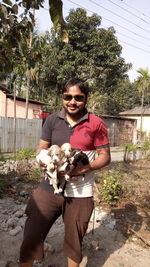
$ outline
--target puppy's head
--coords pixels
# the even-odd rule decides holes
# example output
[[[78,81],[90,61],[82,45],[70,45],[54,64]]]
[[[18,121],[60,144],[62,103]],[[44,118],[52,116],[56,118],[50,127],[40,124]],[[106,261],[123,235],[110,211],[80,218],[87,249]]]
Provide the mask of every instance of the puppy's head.
[[[72,149],[70,143],[65,143],[61,146],[61,150],[64,154],[64,157],[69,158],[71,155]]]
[[[49,149],[49,154],[51,158],[54,163],[58,163],[60,160],[62,156],[62,153],[60,147],[57,145],[52,145]]]

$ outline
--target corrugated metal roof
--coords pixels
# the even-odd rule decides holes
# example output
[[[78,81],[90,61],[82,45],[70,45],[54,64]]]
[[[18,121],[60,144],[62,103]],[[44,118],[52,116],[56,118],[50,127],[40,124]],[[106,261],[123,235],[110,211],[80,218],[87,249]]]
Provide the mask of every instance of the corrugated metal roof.
[[[4,84],[0,84],[0,90],[2,90],[5,94],[6,92],[6,96],[9,98],[13,99],[14,98],[14,94],[10,93],[10,92],[6,87]],[[31,103],[43,105],[50,105],[47,103],[31,99],[29,99],[29,103]],[[16,98],[17,100],[25,102],[27,100],[25,98],[18,96],[16,96]]]
[[[43,105],[48,105],[50,104],[38,101],[31,99],[29,99],[29,103],[31,103]],[[18,96],[16,96],[16,100],[22,101],[24,102],[27,100],[25,98]],[[14,96],[13,94],[7,94],[8,99],[9,98],[12,98],[13,100]]]
[[[141,115],[142,108],[140,107],[137,107],[133,108],[133,109],[118,113],[120,114],[118,115],[124,115],[122,116],[131,115]],[[150,115],[150,106],[145,106],[144,108],[143,106],[143,110],[142,114],[145,115]]]
[[[4,91],[2,92],[10,93],[10,91],[6,88],[5,84],[0,84],[0,90]]]
[[[119,116],[107,115],[106,114],[104,115],[99,116],[102,118],[107,118],[105,119],[109,118],[107,119],[113,119],[126,120],[130,120],[134,121],[136,119],[132,118],[128,118],[122,117],[118,115]]]

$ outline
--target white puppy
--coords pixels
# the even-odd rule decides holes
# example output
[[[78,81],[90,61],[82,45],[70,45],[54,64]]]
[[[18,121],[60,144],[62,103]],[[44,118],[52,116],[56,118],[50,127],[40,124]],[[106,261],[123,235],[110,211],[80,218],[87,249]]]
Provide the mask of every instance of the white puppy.
[[[54,193],[57,194],[61,192],[62,192],[62,188],[58,188],[58,183],[59,183],[57,174],[58,164],[60,161],[63,155],[61,150],[59,146],[57,145],[52,145],[48,150],[48,155],[50,156],[51,160],[47,166],[47,170],[46,172],[48,175],[47,179],[48,177],[50,184],[52,184],[54,188]]]
[[[71,143],[65,143],[61,146],[61,150],[64,154],[64,156],[67,160],[67,158],[70,158],[72,152],[72,148],[70,144]]]
[[[54,193],[57,194],[60,192],[62,192],[62,188],[59,189],[58,187],[58,183],[57,172],[58,163],[61,159],[63,155],[63,154],[59,146],[55,145],[52,145],[48,150],[44,149],[43,148],[40,152],[36,157],[37,162],[42,166],[43,165],[45,165],[46,173],[45,179],[49,178],[49,182],[54,188]]]
[[[40,165],[41,163],[47,166],[49,163],[50,165],[51,159],[51,157],[49,155],[49,151],[45,149],[42,149],[38,155],[37,154],[36,159],[37,161]]]
[[[49,182],[54,188],[54,193],[57,194],[63,191],[64,189],[65,184],[70,178],[70,172],[79,164],[86,164],[88,163],[88,159],[85,153],[77,149],[72,149],[71,145],[69,143],[65,143],[60,147],[57,145],[53,145],[47,150],[43,149],[36,158],[38,162],[44,164],[46,168],[46,172],[47,176],[46,175],[45,179],[49,178]]]
[[[60,162],[59,163],[58,168],[58,172],[63,172],[64,174],[65,181],[68,181],[70,177],[67,173],[67,170],[70,164],[71,164],[70,160],[71,160],[72,151],[72,147],[71,147],[70,143],[65,143],[61,146],[61,150],[63,154],[63,156]]]

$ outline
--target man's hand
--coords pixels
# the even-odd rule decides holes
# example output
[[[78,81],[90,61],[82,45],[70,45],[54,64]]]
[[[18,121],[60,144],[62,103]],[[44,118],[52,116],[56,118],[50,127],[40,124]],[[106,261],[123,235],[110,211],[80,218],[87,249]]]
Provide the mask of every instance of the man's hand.
[[[48,150],[44,149],[42,149],[38,155],[36,157],[37,162],[38,162],[40,167],[45,168],[51,163],[51,158],[48,154]]]
[[[81,164],[76,167],[71,171],[70,176],[77,176],[82,175],[86,173],[91,171],[91,167],[90,163],[86,165]]]

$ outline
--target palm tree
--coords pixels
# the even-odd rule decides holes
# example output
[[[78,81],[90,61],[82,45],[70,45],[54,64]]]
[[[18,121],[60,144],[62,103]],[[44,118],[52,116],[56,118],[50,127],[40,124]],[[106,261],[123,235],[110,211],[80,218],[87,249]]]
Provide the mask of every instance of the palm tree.
[[[143,118],[143,114],[144,108],[143,110],[144,104],[144,99],[146,94],[150,88],[150,76],[148,68],[145,69],[141,68],[138,70],[137,71],[140,75],[137,79],[136,83],[140,94],[141,94],[141,119],[140,128],[140,132],[142,132],[143,126],[143,122],[142,124]]]

